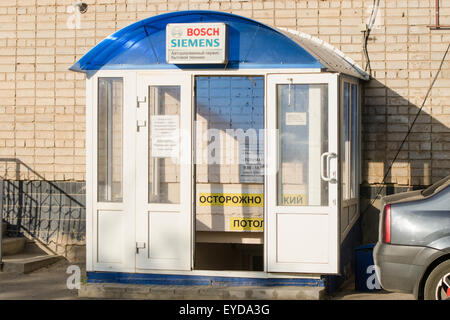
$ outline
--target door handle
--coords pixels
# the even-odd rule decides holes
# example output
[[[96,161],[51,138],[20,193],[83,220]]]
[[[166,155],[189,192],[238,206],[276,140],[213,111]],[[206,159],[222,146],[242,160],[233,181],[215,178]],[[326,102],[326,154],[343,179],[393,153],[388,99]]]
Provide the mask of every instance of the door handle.
[[[145,249],[146,245],[146,243],[144,242],[136,242],[136,253],[139,254],[139,249]]]
[[[330,163],[332,158],[337,158],[337,154],[332,152],[326,152],[321,155],[321,168],[320,172],[322,180],[329,182],[336,182],[336,181],[335,177],[331,177],[330,174]],[[325,170],[324,163],[326,163],[326,168]],[[325,174],[326,171],[326,176]]]

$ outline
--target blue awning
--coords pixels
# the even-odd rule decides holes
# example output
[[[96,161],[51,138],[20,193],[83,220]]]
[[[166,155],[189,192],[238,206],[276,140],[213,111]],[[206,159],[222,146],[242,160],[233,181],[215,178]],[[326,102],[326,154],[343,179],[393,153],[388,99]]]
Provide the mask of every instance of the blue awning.
[[[298,43],[279,31],[256,21],[243,17],[223,12],[207,11],[179,11],[151,17],[130,25],[116,32],[105,39],[88,52],[69,69],[73,71],[84,72],[91,70],[123,70],[191,68],[216,68],[220,69],[255,68],[316,68],[323,69],[327,67]],[[228,63],[224,65],[175,65],[166,63],[166,24],[171,23],[201,23],[203,22],[222,22],[228,24],[229,36],[229,44]]]

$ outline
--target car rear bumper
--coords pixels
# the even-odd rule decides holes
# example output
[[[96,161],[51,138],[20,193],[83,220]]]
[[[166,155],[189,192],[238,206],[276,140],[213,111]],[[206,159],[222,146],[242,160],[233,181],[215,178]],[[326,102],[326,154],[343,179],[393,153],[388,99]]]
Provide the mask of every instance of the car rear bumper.
[[[394,245],[378,242],[375,247],[373,255],[376,268],[375,268],[378,279],[383,289],[388,291],[410,293],[414,294],[417,299],[418,285],[429,263],[431,257],[442,251],[426,247],[412,246]]]

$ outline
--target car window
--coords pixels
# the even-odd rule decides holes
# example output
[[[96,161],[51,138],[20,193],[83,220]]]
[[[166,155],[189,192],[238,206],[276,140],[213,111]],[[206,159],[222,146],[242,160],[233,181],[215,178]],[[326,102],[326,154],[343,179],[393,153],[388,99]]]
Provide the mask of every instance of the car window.
[[[422,195],[426,197],[434,193],[437,189],[445,184],[450,181],[450,175],[438,181],[429,187],[425,189],[422,191]]]

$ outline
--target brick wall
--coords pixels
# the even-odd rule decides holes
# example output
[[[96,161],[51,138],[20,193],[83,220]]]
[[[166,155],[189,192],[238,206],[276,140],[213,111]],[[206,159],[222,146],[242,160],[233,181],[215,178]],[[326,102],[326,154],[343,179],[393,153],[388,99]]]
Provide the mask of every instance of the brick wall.
[[[13,0],[0,2],[0,158],[19,159],[48,181],[85,181],[85,75],[67,71],[68,67],[109,34],[143,18],[170,11],[203,9],[225,11],[252,18],[270,25],[296,29],[329,42],[355,60],[360,66],[364,66],[362,23],[369,22],[373,1],[352,0],[274,1],[251,0],[247,1],[179,0],[84,0],[88,5],[87,13],[80,15],[74,14],[71,0]],[[420,106],[450,39],[450,30],[430,30],[427,25],[434,23],[434,0],[381,1],[367,45],[373,78],[365,87],[363,158],[363,185],[369,189],[381,183],[384,175]],[[429,184],[448,174],[450,166],[450,63],[447,61],[416,124],[386,182],[394,187],[407,188]],[[441,1],[441,24],[450,24],[450,1]],[[10,179],[39,179],[31,172],[23,174],[8,170],[3,176]],[[0,160],[0,172],[5,172],[5,162]],[[374,193],[369,190],[366,195]]]

